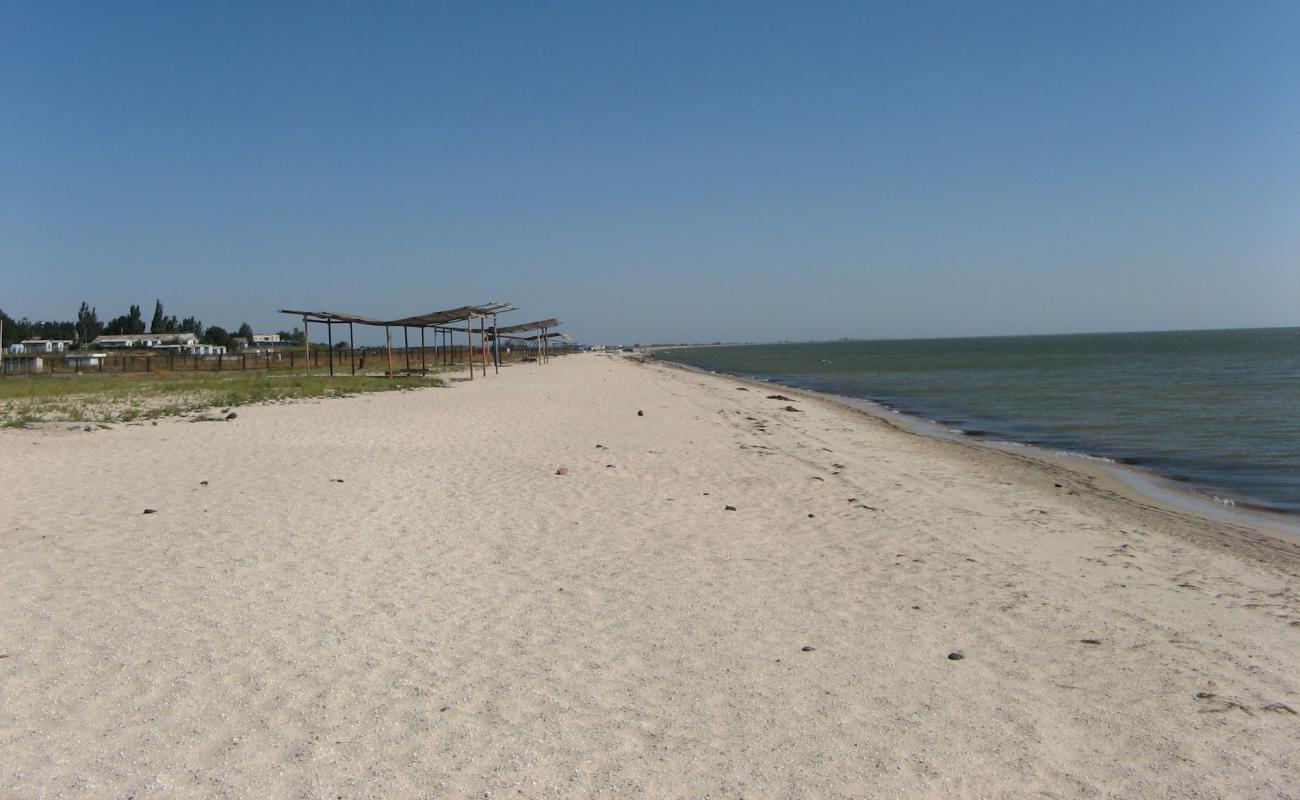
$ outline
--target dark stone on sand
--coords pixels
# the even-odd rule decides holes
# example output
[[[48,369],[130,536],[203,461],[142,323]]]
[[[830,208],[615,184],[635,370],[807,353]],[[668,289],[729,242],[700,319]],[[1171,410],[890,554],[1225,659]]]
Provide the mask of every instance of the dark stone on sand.
[[[801,649],[802,652],[811,652],[815,651],[815,647],[811,646],[803,646]]]
[[[615,465],[611,464],[607,464],[606,467],[607,468],[614,468]]]
[[[803,413],[802,410],[795,407],[791,405],[786,405],[783,410],[790,412],[794,412]]]
[[[807,514],[808,518],[815,518],[815,515],[811,513]]]
[[[1080,640],[1081,643],[1089,645],[1100,645],[1102,642],[1098,639],[1085,638]]]
[[[770,399],[782,401],[790,401],[793,399],[779,394],[773,395],[767,396],[767,399]]]
[[[1057,488],[1063,488],[1063,485],[1060,483],[1054,483],[1054,487]]]
[[[157,510],[152,508],[148,508],[144,509],[143,514],[153,514],[157,513]]]
[[[725,505],[724,508],[725,511],[733,511],[733,512],[737,510],[735,506],[729,505]]]
[[[642,417],[644,416],[644,412],[642,410],[638,410],[637,412],[637,416]]]
[[[556,470],[556,475],[567,475],[569,470],[565,467],[561,467]]]
[[[206,480],[200,481],[200,486],[206,486],[210,483]]]
[[[745,387],[736,387],[736,390],[741,391],[750,391]]]
[[[237,418],[237,414],[235,412],[231,412],[225,415],[225,420],[231,420]]]
[[[344,479],[334,478],[330,480],[332,481],[330,482],[344,483]]]
[[[86,432],[90,432],[93,430],[91,426],[90,425],[86,425],[83,430]]]
[[[964,654],[959,651],[954,651],[947,654],[947,659],[955,661],[964,659]]]

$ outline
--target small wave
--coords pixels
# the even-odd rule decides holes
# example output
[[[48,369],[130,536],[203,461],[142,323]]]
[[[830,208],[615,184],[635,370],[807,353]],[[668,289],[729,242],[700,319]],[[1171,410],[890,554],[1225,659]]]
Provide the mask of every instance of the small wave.
[[[1114,464],[1119,462],[1112,458],[1074,451],[1059,450],[1055,453],[1058,455]]]

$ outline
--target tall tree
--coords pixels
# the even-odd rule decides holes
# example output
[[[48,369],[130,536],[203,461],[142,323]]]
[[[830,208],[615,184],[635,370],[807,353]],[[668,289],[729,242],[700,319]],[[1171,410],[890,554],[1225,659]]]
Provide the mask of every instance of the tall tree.
[[[232,337],[225,329],[218,326],[210,326],[206,331],[204,337],[207,342],[211,344],[223,346],[229,349],[233,346]]]
[[[4,347],[31,337],[31,323],[25,318],[17,321],[0,310],[0,324],[4,327],[1,335]]]
[[[176,327],[176,331],[193,333],[202,339],[205,331],[201,322],[196,318],[191,316],[185,318],[178,323]]]
[[[149,332],[154,333],[161,333],[165,332],[166,322],[163,306],[160,299],[156,299],[156,303],[155,308],[151,322]]]
[[[253,331],[251,327],[247,322],[243,322],[238,330],[237,335],[245,340],[246,346],[251,346],[253,343]]]
[[[139,306],[134,304],[130,306],[127,318],[127,333],[139,335],[146,332],[145,324],[142,317],[142,313]]]
[[[77,315],[76,333],[78,342],[85,344],[91,341],[102,333],[104,326],[98,319],[96,310],[83,300]]]

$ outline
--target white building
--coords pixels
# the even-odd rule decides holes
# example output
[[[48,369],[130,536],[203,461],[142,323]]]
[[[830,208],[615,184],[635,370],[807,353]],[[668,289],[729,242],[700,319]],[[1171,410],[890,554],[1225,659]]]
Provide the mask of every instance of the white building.
[[[96,347],[101,348],[127,348],[131,347],[154,348],[160,348],[169,345],[199,345],[198,335],[188,332],[174,333],[117,334],[97,336],[90,344]]]
[[[181,344],[169,344],[155,345],[153,349],[164,352],[173,352],[178,354],[203,356],[210,355],[224,355],[227,351],[226,346],[201,343],[194,341]]]
[[[107,353],[97,353],[82,351],[78,351],[64,356],[64,362],[75,368],[85,369],[98,367],[101,363],[107,357]]]
[[[43,371],[44,361],[41,356],[22,354],[4,356],[0,363],[0,370],[5,374],[18,374],[39,373]]]
[[[11,352],[20,353],[41,353],[64,352],[72,344],[71,340],[28,339],[10,346]]]
[[[252,334],[252,345],[268,345],[272,346],[282,344],[283,342],[279,334]]]

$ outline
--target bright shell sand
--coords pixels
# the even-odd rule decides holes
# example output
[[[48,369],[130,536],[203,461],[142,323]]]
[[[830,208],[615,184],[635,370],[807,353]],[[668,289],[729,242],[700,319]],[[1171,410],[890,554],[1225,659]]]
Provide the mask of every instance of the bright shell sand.
[[[908,433],[826,401],[797,398],[798,414],[733,380],[591,354],[520,367],[447,389],[240,409],[234,422],[123,426],[107,432],[0,430],[0,797],[750,797],[1295,796],[1300,785],[1300,695],[1300,549],[1118,496],[1101,480]]]

